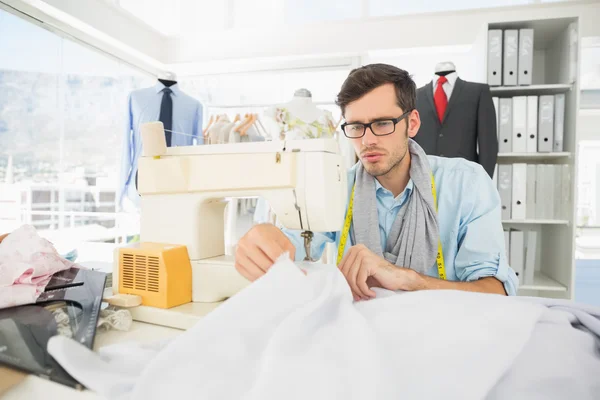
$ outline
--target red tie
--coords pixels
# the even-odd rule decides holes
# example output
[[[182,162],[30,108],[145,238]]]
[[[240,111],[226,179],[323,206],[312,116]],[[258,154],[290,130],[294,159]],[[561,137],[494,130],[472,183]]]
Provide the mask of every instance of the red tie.
[[[440,76],[437,82],[437,87],[435,91],[434,97],[434,101],[437,112],[440,122],[443,122],[443,118],[447,107],[448,101],[445,91],[443,89],[443,84],[449,81],[447,79],[445,76]]]

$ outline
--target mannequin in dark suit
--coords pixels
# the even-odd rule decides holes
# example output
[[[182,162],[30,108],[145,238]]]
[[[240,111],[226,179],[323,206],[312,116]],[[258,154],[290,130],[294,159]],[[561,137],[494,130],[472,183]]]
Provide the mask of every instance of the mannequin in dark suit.
[[[454,64],[450,63],[440,63],[436,68],[436,74],[435,83],[442,76],[449,81],[443,84],[446,94],[450,90],[444,115],[441,123],[434,100],[434,92],[436,88],[433,81],[423,87],[419,88],[417,92],[417,109],[420,114],[421,126],[415,138],[427,154],[448,157],[461,157],[480,164],[492,178],[497,159],[498,150],[496,116],[492,98],[488,85],[463,81],[457,77]]]

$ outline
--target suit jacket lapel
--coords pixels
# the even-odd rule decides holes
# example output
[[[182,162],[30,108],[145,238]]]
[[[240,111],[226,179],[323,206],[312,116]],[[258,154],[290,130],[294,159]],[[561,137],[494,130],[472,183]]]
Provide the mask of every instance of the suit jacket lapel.
[[[453,90],[445,112],[444,119],[443,119],[445,122],[453,106],[457,101],[457,100],[460,95],[464,85],[464,81],[463,81],[459,78],[457,78],[454,89]]]
[[[435,106],[433,95],[433,86],[432,82],[430,82],[425,86],[426,96],[430,104],[432,111],[433,109],[434,118],[438,125],[440,125],[441,124],[437,115],[437,110]]]

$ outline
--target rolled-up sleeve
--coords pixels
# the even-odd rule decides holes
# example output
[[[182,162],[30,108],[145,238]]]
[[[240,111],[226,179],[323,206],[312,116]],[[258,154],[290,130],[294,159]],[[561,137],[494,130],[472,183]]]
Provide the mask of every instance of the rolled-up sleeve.
[[[473,179],[469,181],[467,190],[476,195],[468,196],[472,201],[465,203],[461,217],[458,239],[459,246],[455,261],[455,269],[458,280],[463,281],[474,281],[486,277],[494,277],[502,282],[508,295],[516,295],[518,286],[518,279],[514,271],[509,265],[506,255],[503,229],[501,219],[501,206],[499,194],[492,181],[482,167],[476,169]]]

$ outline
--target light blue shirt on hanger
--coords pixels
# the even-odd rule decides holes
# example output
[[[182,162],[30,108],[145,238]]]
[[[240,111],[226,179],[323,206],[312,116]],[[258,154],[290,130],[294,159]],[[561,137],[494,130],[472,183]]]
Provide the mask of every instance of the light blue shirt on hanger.
[[[135,179],[139,158],[142,148],[140,129],[140,125],[146,122],[159,121],[160,108],[163,95],[162,90],[166,87],[159,81],[155,86],[134,91],[128,97],[128,114],[126,130],[124,139],[117,201],[118,207],[122,207],[123,198],[128,197],[134,204],[139,205],[139,196],[135,187]],[[203,144],[202,128],[203,118],[203,108],[201,103],[196,99],[186,94],[176,84],[169,87],[172,91],[173,113],[172,133],[171,146],[187,146],[196,144]]]
[[[501,221],[501,206],[498,192],[489,176],[480,165],[460,158],[447,158],[428,156],[436,186],[438,202],[438,219],[447,279],[453,281],[473,281],[486,277],[494,277],[502,282],[508,295],[517,295],[518,279],[514,271],[509,265],[506,255],[503,229]],[[399,210],[406,205],[414,189],[412,179],[403,192],[395,198],[391,192],[376,182],[376,195],[380,237],[382,248],[386,248],[387,238]],[[340,231],[323,233],[315,232],[311,245],[311,257],[320,258],[327,242],[335,243],[339,247]],[[296,248],[296,260],[300,262],[305,256],[303,241],[300,232],[283,229]],[[348,171],[348,198],[350,197],[358,164]],[[434,263],[427,272],[427,276],[438,277],[437,267]],[[343,254],[354,245],[350,233]]]

